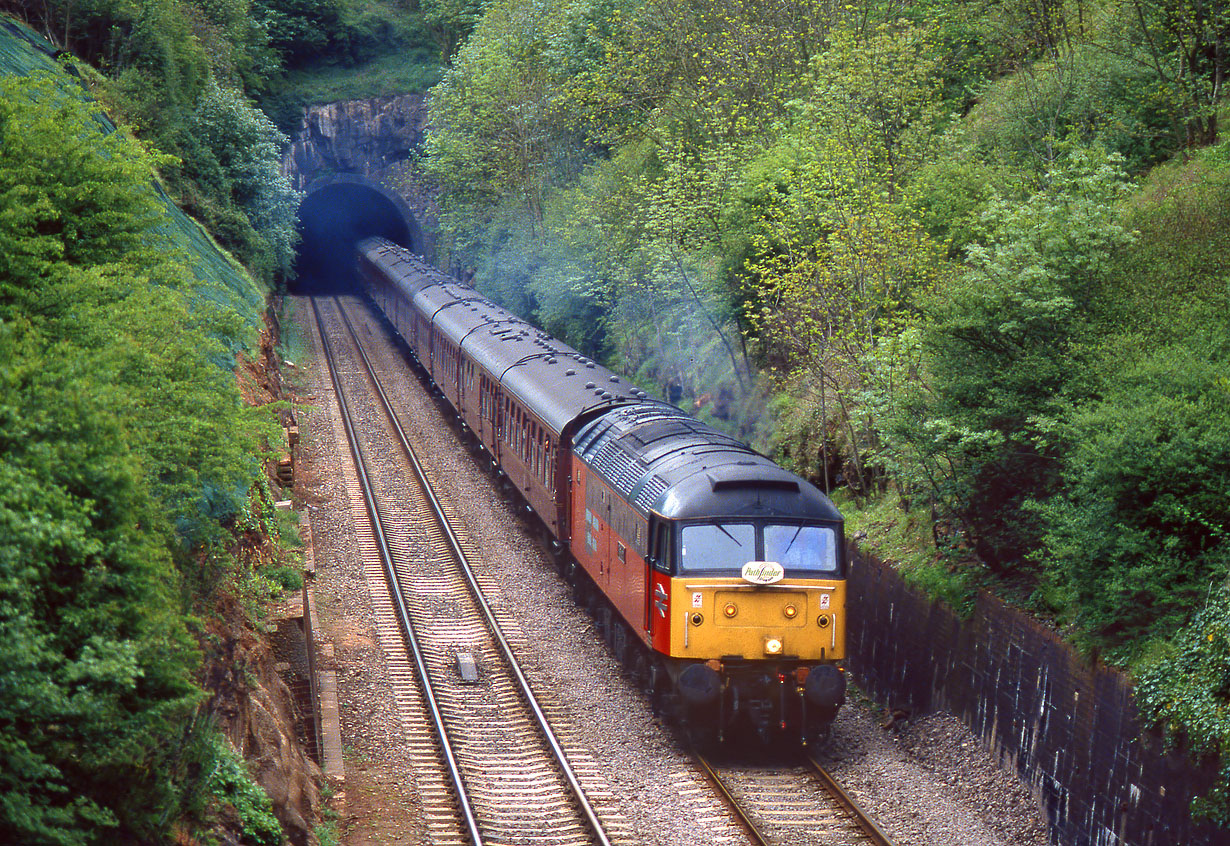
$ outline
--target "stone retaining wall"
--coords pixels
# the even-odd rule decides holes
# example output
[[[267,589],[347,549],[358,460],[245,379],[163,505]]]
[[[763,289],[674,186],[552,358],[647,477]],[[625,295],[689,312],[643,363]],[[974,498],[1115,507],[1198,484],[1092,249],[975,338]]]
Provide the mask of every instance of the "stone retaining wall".
[[[1004,763],[1013,764],[1047,811],[1051,841],[1058,846],[1209,846],[1230,843],[1230,832],[1192,823],[1187,810],[1192,797],[1214,783],[1216,768],[1195,765],[1181,755],[1164,755],[1157,736],[1142,735],[1130,683],[1122,673],[1086,662],[1054,634],[991,596],[980,595],[973,618],[962,623],[951,611],[909,589],[892,568],[857,553],[853,555],[849,586],[849,668],[856,683],[879,702],[917,714],[946,709],[961,718]]]

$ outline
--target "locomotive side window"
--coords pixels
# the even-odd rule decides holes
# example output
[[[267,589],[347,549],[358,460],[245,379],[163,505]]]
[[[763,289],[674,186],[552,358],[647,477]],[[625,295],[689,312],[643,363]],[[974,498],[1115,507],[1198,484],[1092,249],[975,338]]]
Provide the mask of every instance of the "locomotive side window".
[[[765,550],[764,559],[782,564],[788,570],[800,570],[824,572],[836,572],[838,568],[836,532],[831,528],[815,526],[768,525],[764,532]]]
[[[752,524],[728,524],[718,525],[697,525],[685,526],[681,532],[680,571],[738,570],[746,563],[756,559],[756,530]]]
[[[670,543],[671,535],[669,525],[658,525],[655,530],[654,557],[653,566],[660,572],[670,574],[671,570]]]

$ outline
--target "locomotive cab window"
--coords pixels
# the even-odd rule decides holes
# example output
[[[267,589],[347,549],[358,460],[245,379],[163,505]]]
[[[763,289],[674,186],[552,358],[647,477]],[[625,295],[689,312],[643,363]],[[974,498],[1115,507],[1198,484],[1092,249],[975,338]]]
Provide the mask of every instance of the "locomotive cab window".
[[[679,566],[681,572],[702,573],[737,573],[749,561],[771,561],[781,564],[788,576],[810,576],[820,573],[834,575],[839,573],[838,541],[836,532],[832,527],[800,524],[713,523],[685,525],[680,532]]]
[[[797,525],[767,525],[764,531],[764,560],[779,562],[788,571],[798,571],[836,573],[838,568],[836,532],[829,527]]]
[[[685,526],[681,532],[680,557],[680,570],[687,572],[700,572],[708,570],[738,570],[749,561],[756,560],[756,530],[752,524],[728,523],[724,524],[705,524]]]

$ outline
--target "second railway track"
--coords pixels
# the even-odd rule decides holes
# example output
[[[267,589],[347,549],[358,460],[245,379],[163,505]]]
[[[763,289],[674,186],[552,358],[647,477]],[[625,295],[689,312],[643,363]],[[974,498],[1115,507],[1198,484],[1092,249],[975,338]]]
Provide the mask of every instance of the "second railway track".
[[[593,770],[580,754],[581,767],[574,767],[544,719],[545,708],[534,701],[491,610],[484,612],[475,577],[465,573],[460,539],[433,510],[434,498],[425,479],[417,481],[409,469],[415,462],[396,421],[382,405],[376,375],[365,366],[357,339],[348,329],[340,303],[317,311],[318,328],[342,406],[348,406],[355,482],[368,481],[370,490],[354,489],[352,499],[374,524],[364,550],[369,575],[390,585],[388,600],[377,604],[382,643],[404,634],[415,640],[407,659],[391,661],[390,672],[399,702],[412,722],[411,735],[421,741],[436,735],[447,744],[417,753],[428,776],[423,795],[430,839],[437,843],[580,844],[620,842],[621,821],[611,808],[606,822],[588,798],[580,769]],[[427,728],[430,713],[437,713],[438,728]],[[425,681],[422,691],[410,690],[420,675]],[[470,658],[478,674],[470,676]]]

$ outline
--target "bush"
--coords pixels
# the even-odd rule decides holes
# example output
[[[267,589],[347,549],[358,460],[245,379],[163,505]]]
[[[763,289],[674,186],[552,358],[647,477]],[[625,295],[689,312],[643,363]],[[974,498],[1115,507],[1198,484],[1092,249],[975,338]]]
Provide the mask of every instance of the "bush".
[[[1230,502],[1225,495],[1230,474],[1230,392],[1223,381],[1230,370],[1230,336],[1212,337],[1206,332],[1183,345],[1156,349],[1105,387],[1106,396],[1073,417],[1072,448],[1064,469],[1065,493],[1039,510],[1046,520],[1047,565],[1057,582],[1072,589],[1075,617],[1084,631],[1093,633],[1120,659],[1128,658],[1146,642],[1180,629],[1213,585],[1230,573]]]
[[[252,779],[244,762],[225,740],[218,736],[216,744],[213,768],[206,780],[209,791],[216,802],[233,807],[239,819],[242,831],[242,842],[251,846],[280,846],[284,839],[283,830],[272,810],[272,804],[267,794]]]

